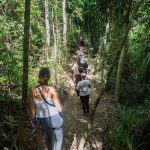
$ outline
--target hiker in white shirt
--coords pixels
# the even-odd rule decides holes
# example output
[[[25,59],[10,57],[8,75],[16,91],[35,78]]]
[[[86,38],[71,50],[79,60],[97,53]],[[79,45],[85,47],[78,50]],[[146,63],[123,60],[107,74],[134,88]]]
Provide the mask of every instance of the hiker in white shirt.
[[[91,87],[90,82],[90,81],[86,79],[86,74],[84,73],[81,74],[82,80],[83,81],[79,81],[76,88],[79,92],[80,99],[82,104],[83,112],[85,115],[89,114],[89,91]]]

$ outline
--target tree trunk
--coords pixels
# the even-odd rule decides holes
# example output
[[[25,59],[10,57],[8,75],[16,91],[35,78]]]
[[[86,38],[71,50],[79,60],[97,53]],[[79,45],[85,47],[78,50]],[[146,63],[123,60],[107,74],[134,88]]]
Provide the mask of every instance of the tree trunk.
[[[107,19],[106,17],[107,21],[104,33],[104,35],[100,50],[101,56],[102,59],[106,57],[104,56],[107,55],[108,51],[108,36],[110,25],[110,16],[109,7],[107,10]],[[102,69],[101,74],[101,78],[103,81],[104,77],[104,73],[105,63],[104,62],[106,61],[102,60],[101,67],[101,71]]]
[[[120,96],[120,91],[121,85],[122,75],[124,68],[124,60],[125,60],[128,49],[126,45],[127,45],[127,40],[125,40],[125,42],[121,51],[119,62],[117,73],[116,84],[114,97],[116,101],[118,101]],[[123,35],[126,34],[127,30],[128,32],[128,27],[130,26],[130,22],[129,19],[130,21],[130,16],[132,5],[132,0],[128,3],[128,9],[125,11],[127,12],[125,17],[124,18],[123,33]]]
[[[116,84],[115,93],[114,97],[115,95],[115,100],[118,101],[119,100],[121,85],[122,78],[124,67],[124,63],[126,56],[126,55],[128,51],[127,43],[127,39],[122,49],[120,56],[118,68],[117,75]]]
[[[24,25],[24,35],[23,50],[23,72],[22,87],[22,106],[24,112],[26,109],[27,102],[28,96],[28,62],[29,46],[29,39],[30,41],[29,37],[30,23],[30,10],[31,0],[25,0],[25,5],[24,20],[25,20]]]
[[[110,23],[110,17],[109,12],[110,14],[109,9],[108,7],[107,12],[107,21],[105,29],[104,38],[104,49],[107,50],[107,48],[108,36]]]
[[[62,0],[63,16],[63,44],[65,48],[66,46],[67,38],[66,33],[67,35],[67,20],[66,7],[66,0]]]
[[[45,54],[45,59],[46,57],[48,62],[48,57],[50,45],[50,28],[49,15],[49,9],[48,0],[45,0],[45,21],[46,35],[46,41]]]
[[[12,137],[12,143],[10,149],[11,150],[16,149],[14,150],[22,149],[22,150],[24,149],[23,142],[25,138],[25,129],[27,129],[23,126],[25,126],[25,120],[27,113],[27,108],[28,90],[28,64],[29,46],[29,39],[30,21],[30,12],[31,0],[25,0],[25,4],[24,21],[24,33],[23,50],[23,71],[22,88],[22,113],[20,117],[17,130],[17,134]]]
[[[54,41],[54,59],[55,65],[54,63],[55,67],[54,65],[55,70],[54,68],[55,74],[55,85],[57,88],[57,64],[58,50],[58,26],[57,11],[57,0],[55,0],[54,3],[54,9],[53,16],[54,14],[53,19],[53,27]]]
[[[113,71],[115,65],[120,55],[122,49],[126,41],[130,28],[130,24],[128,24],[128,27],[126,29],[126,33],[123,35],[121,43],[116,53],[116,57],[115,55],[114,59],[112,63],[114,65],[111,65],[110,70],[107,77],[107,81],[109,79]],[[107,89],[108,86],[108,81],[106,87]]]

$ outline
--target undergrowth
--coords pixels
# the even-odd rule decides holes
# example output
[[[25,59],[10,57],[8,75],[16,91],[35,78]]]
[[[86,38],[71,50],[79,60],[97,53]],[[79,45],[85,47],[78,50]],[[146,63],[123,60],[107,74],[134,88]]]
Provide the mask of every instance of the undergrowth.
[[[137,148],[140,143],[136,143],[135,136],[135,132],[137,132],[137,128],[142,124],[146,123],[148,121],[150,112],[149,107],[150,109],[150,100],[145,100],[144,104],[140,106],[136,107],[128,107],[124,105],[120,105],[120,109],[118,116],[118,124],[114,125],[112,131],[112,143],[111,148],[114,150],[137,150]]]

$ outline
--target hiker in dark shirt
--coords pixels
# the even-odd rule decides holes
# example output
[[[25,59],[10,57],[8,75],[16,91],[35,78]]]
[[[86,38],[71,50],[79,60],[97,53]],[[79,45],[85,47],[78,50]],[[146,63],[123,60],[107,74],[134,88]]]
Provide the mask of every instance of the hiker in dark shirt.
[[[82,57],[79,63],[79,66],[83,68],[83,72],[87,75],[87,71],[88,65],[86,59],[83,57]]]
[[[82,67],[78,67],[78,69],[79,73],[75,74],[74,78],[75,76],[75,90],[76,88],[76,87],[78,83],[78,82],[82,80],[81,75],[82,71],[83,73],[83,68]],[[79,92],[80,91],[76,90],[77,94],[77,96],[79,96]]]
[[[82,46],[86,45],[85,44],[84,40],[82,36],[80,36],[80,45]]]

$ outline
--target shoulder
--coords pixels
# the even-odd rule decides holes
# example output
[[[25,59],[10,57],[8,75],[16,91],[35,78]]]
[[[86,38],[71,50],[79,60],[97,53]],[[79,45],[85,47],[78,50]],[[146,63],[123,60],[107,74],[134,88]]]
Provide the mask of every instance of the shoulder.
[[[90,81],[89,80],[85,80],[85,82],[90,83]]]
[[[56,93],[57,91],[55,87],[49,87],[49,91],[52,93]]]
[[[29,94],[32,96],[34,96],[37,90],[36,91],[36,87],[31,87],[29,90]]]
[[[82,83],[82,81],[79,81],[77,85],[81,85]]]
[[[30,93],[34,93],[32,92],[36,91],[36,87],[30,87],[29,90]]]
[[[81,85],[83,84],[83,80],[82,80],[77,83]]]

